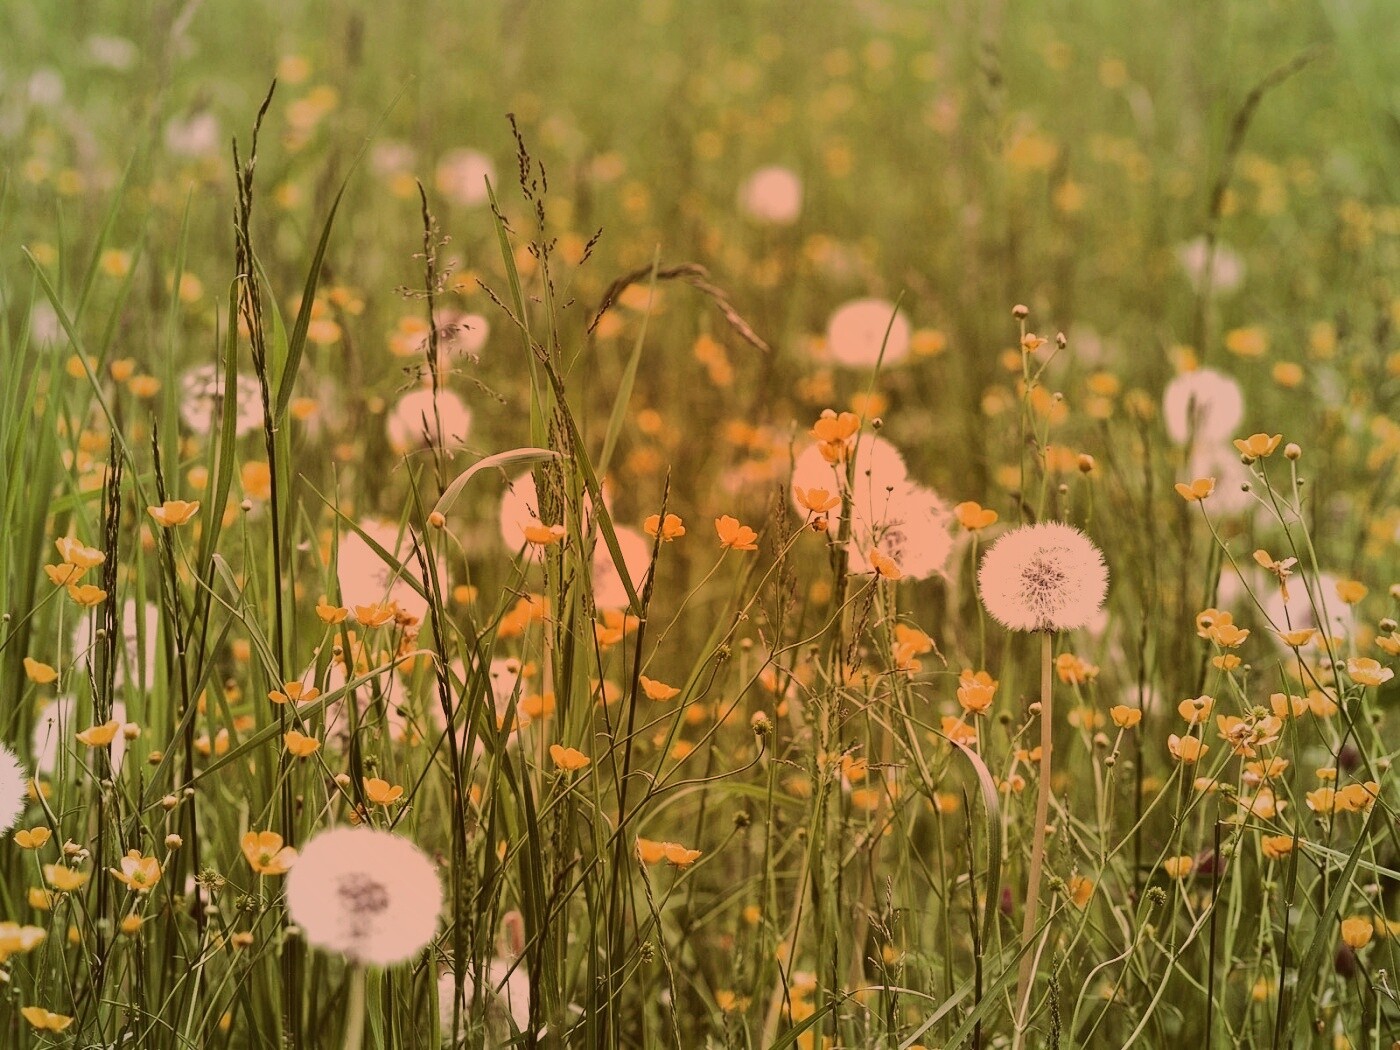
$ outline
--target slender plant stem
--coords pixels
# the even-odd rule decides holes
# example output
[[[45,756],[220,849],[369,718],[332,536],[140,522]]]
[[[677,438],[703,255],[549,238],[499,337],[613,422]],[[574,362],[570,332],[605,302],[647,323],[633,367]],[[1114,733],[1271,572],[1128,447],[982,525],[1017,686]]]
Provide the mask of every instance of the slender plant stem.
[[[1052,663],[1053,633],[1047,630],[1042,633],[1041,690],[1040,721],[1041,735],[1038,789],[1033,842],[1021,938],[1023,953],[1018,974],[1014,1045],[1017,1050],[1023,1045],[1033,987],[1034,972],[1039,952],[1026,949],[1034,934],[1038,917],[1039,894],[1043,865],[1051,786],[1052,710]]]
[[[350,983],[347,1006],[347,1017],[344,1046],[344,1050],[361,1050],[364,1036],[366,1007],[366,982],[365,967],[360,964],[355,964],[350,967],[349,979]]]

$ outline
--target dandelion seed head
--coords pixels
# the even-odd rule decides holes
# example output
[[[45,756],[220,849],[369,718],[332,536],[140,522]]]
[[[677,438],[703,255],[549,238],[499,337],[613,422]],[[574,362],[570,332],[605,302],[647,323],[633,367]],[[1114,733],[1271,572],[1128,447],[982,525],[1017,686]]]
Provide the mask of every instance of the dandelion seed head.
[[[595,604],[600,609],[622,609],[629,605],[630,601],[619,570],[606,543],[599,539],[594,546],[592,573]],[[650,539],[635,529],[619,526],[615,531],[627,575],[639,594],[650,563],[652,548]]]
[[[422,388],[407,393],[399,400],[386,420],[386,434],[391,448],[400,455],[430,445],[449,449],[462,447],[471,431],[472,413],[459,396],[448,389],[435,392],[428,388]]]
[[[223,394],[224,378],[222,370],[213,364],[205,364],[191,369],[184,373],[180,381],[181,396],[180,405],[181,418],[190,429],[200,435],[209,435],[215,427],[219,403]],[[263,420],[260,389],[255,377],[240,374],[236,380],[234,401],[224,409],[235,414],[235,435],[241,437],[261,428]]]
[[[32,751],[37,773],[51,775],[57,772],[60,751],[73,747],[74,734],[86,726],[78,722],[76,698],[70,696],[63,696],[50,701],[41,708],[32,733]],[[124,733],[118,732],[113,739],[110,752],[112,769],[120,769],[124,757],[127,741]],[[111,717],[124,725],[128,722],[126,705],[119,700],[112,704]]]
[[[849,548],[849,568],[852,573],[864,573],[873,571],[866,553],[873,547],[893,561],[907,579],[923,579],[942,573],[953,543],[951,528],[952,514],[946,503],[933,490],[905,481],[888,494],[874,519],[856,513]]]
[[[338,952],[354,962],[386,966],[412,958],[427,945],[436,932],[442,901],[441,883],[430,859],[411,842],[393,833],[365,827],[331,829],[314,836],[305,846],[287,878],[286,897],[290,919],[301,927],[308,942],[324,950]]]
[[[780,166],[768,166],[753,172],[740,188],[738,201],[740,210],[758,222],[779,226],[791,225],[800,217],[803,201],[803,185],[798,175],[790,169]]]
[[[885,368],[900,363],[908,356],[913,330],[906,315],[885,299],[865,298],[849,302],[838,308],[829,319],[826,336],[828,352],[833,360],[848,367],[870,369],[880,361]]]
[[[348,530],[341,535],[337,555],[337,572],[342,600],[346,606],[370,605],[390,601],[395,603],[400,611],[421,621],[428,611],[428,602],[407,579],[411,575],[414,580],[420,580],[420,569],[414,553],[412,533],[406,529],[400,537],[398,526],[374,519],[368,519],[358,523],[365,533],[404,566],[404,573],[397,573],[356,531]],[[444,565],[438,564],[439,583],[445,590],[447,578]]]
[[[1224,244],[1216,242],[1211,269],[1210,291],[1217,295],[1227,295],[1238,290],[1243,283],[1245,276],[1245,265],[1242,256]],[[1194,291],[1200,292],[1206,276],[1206,265],[1211,249],[1203,236],[1181,244],[1176,251],[1176,258]]]
[[[1163,420],[1169,437],[1176,445],[1185,445],[1194,431],[1195,442],[1203,445],[1222,441],[1233,436],[1244,416],[1243,394],[1239,385],[1232,377],[1211,369],[1202,368],[1180,374],[1168,383],[1163,396]]]
[[[1071,630],[1087,626],[1101,607],[1107,591],[1108,572],[1100,549],[1074,526],[1051,522],[1020,527],[1001,536],[984,555],[978,574],[978,592],[989,615],[1011,630]]]
[[[895,445],[882,437],[861,434],[855,450],[852,481],[850,487],[851,503],[856,515],[868,521],[878,520],[884,512],[892,489],[897,489],[906,483],[908,472],[903,456]],[[836,494],[846,489],[846,463],[832,465],[823,455],[819,444],[812,444],[799,454],[794,463],[791,487],[793,505],[799,515],[805,516],[807,512],[796,496],[796,489],[808,490],[819,487]],[[828,516],[833,525],[840,520],[841,511],[838,506],[829,512]]]
[[[28,776],[19,759],[7,746],[0,744],[0,834],[7,832],[12,828],[24,810],[27,803],[27,786]]]
[[[452,150],[443,155],[435,170],[435,185],[439,192],[451,203],[467,207],[485,204],[488,199],[486,180],[496,183],[496,172],[493,164],[488,157],[476,150],[462,148]]]

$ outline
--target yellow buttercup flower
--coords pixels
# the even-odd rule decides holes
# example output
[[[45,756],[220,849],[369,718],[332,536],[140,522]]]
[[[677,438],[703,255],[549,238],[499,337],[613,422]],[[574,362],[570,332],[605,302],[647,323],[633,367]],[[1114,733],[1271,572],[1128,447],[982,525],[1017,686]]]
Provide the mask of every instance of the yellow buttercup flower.
[[[147,508],[148,514],[160,525],[165,528],[173,528],[187,523],[198,511],[200,507],[199,501],[188,502],[181,500],[167,500],[159,506],[152,506]]]
[[[24,657],[23,664],[25,673],[29,680],[40,685],[52,683],[58,676],[57,670],[52,666],[29,657]]]
[[[363,778],[363,785],[365,796],[371,803],[388,806],[397,802],[404,796],[404,788],[399,785],[391,785],[386,781],[380,778]]]
[[[647,698],[654,701],[666,701],[680,694],[680,689],[642,675],[638,677]]]
[[[61,1032],[68,1028],[75,1019],[71,1016],[59,1014],[37,1006],[27,1006],[20,1009],[21,1014],[28,1023],[35,1028],[42,1031]]]
[[[645,519],[643,526],[645,532],[654,537],[659,533],[662,541],[672,541],[686,534],[686,529],[681,518],[676,514],[667,513],[663,522],[658,514],[652,514]]]
[[[573,772],[583,769],[591,763],[590,759],[577,749],[570,747],[565,747],[558,744],[552,744],[549,749],[550,758],[558,768],[567,772]]]
[[[1235,439],[1233,443],[1242,456],[1252,461],[1256,459],[1268,457],[1276,450],[1282,439],[1281,435],[1270,436],[1263,433],[1256,433],[1244,439]]]
[[[316,752],[321,745],[318,739],[303,734],[295,730],[289,730],[284,735],[284,743],[289,753],[299,758],[305,758]]]
[[[241,838],[241,850],[254,872],[260,875],[282,875],[288,871],[297,858],[296,848],[284,846],[282,835],[271,831],[249,831]]]
[[[122,724],[114,718],[103,724],[95,725],[77,733],[76,737],[79,742],[89,747],[104,747],[111,744]]]
[[[161,875],[161,868],[156,858],[152,856],[143,856],[138,849],[131,849],[120,861],[120,869],[108,869],[113,876],[137,893],[146,893],[159,882]]]
[[[39,849],[48,842],[52,834],[49,828],[40,826],[30,829],[23,829],[15,832],[13,836],[14,842],[23,849]]]
[[[1188,483],[1177,483],[1174,490],[1184,499],[1189,502],[1200,502],[1211,496],[1215,489],[1216,481],[1214,477],[1196,479]]]

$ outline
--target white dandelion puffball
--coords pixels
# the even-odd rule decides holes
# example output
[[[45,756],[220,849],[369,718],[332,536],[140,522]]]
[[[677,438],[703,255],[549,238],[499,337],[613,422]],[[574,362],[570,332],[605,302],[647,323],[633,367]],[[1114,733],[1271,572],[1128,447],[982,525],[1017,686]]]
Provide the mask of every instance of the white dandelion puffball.
[[[1069,630],[1084,627],[1091,621],[1105,599],[1109,573],[1099,548],[1077,528],[1056,521],[1019,527],[1002,535],[985,553],[978,573],[978,589],[984,607],[993,618],[1010,630],[1027,631]]]
[[[158,636],[160,621],[159,607],[153,602],[144,603],[139,611],[135,600],[128,600],[123,605],[121,622],[122,646],[117,652],[117,665],[114,672],[114,684],[119,688],[131,682],[148,691],[154,688],[157,676]],[[95,659],[94,615],[84,615],[77,622],[73,635],[74,656],[85,667]]]
[[[791,225],[800,217],[803,201],[803,185],[798,175],[790,169],[780,166],[768,166],[753,172],[740,188],[738,202],[740,210],[756,221],[777,226]]]
[[[829,319],[826,336],[828,353],[837,363],[854,368],[873,368],[879,360],[886,366],[897,364],[907,357],[913,331],[907,316],[888,301],[876,298],[866,298],[849,302],[838,308]]]
[[[224,375],[221,369],[211,363],[190,369],[180,379],[181,394],[180,409],[181,418],[192,431],[207,436],[214,429],[219,400],[223,392]],[[263,419],[260,389],[255,378],[241,374],[237,377],[235,405],[226,407],[236,414],[235,433],[241,437],[261,427]]]
[[[543,525],[540,515],[538,494],[532,470],[528,470],[509,481],[502,497],[498,518],[500,534],[505,547],[512,552],[519,552],[524,544],[526,557],[534,557],[534,545],[525,545],[524,531],[528,527]],[[585,491],[582,500],[585,529],[592,531],[591,517],[592,505],[591,497]],[[604,481],[603,488],[604,505],[611,511],[611,503],[608,485]]]
[[[1222,243],[1217,242],[1211,272],[1210,291],[1216,294],[1227,295],[1236,291],[1242,286],[1245,275],[1245,265],[1240,255]],[[1202,289],[1209,250],[1206,238],[1202,236],[1181,244],[1176,251],[1176,257],[1193,289],[1199,293]]]
[[[324,950],[338,952],[352,962],[386,966],[410,959],[424,949],[436,933],[443,898],[440,881],[433,863],[415,844],[396,834],[362,826],[327,830],[308,840],[286,880],[286,900],[290,919],[302,928],[307,942]]]
[[[874,571],[868,560],[868,552],[874,547],[893,561],[907,579],[924,579],[943,572],[953,543],[953,534],[950,530],[952,515],[945,502],[932,490],[916,484],[906,482],[897,487],[887,500],[880,516],[872,521],[855,514],[849,550],[849,568],[854,574]]]
[[[441,332],[443,343],[448,354],[465,356],[474,361],[478,359],[488,340],[490,332],[490,322],[486,317],[475,313],[454,313],[444,317]]]
[[[1192,452],[1184,480],[1188,483],[1197,478],[1214,477],[1217,485],[1205,504],[1205,509],[1213,513],[1242,518],[1260,510],[1259,499],[1243,486],[1254,484],[1254,476],[1242,462],[1233,447],[1223,445],[1197,446]]]
[[[851,503],[856,515],[868,521],[879,520],[892,491],[906,483],[908,472],[902,453],[889,440],[876,436],[861,435],[855,451],[851,489]],[[805,518],[807,511],[797,499],[796,490],[823,489],[836,496],[845,489],[845,463],[832,464],[823,455],[819,444],[813,443],[797,456],[794,462],[791,486],[793,505],[799,515]],[[839,506],[827,513],[832,524],[840,520],[841,510]]]
[[[595,543],[592,570],[595,603],[598,609],[623,609],[629,605],[630,601],[619,570],[604,539],[600,536]],[[650,564],[652,549],[651,539],[638,531],[625,526],[616,526],[615,533],[628,577],[639,596]]]
[[[6,746],[0,743],[0,834],[7,832],[12,828],[23,812],[27,804],[27,788],[28,776],[18,757]]]
[[[1176,445],[1185,445],[1193,432],[1196,441],[1206,443],[1222,441],[1233,436],[1244,416],[1243,395],[1240,386],[1233,378],[1212,369],[1201,368],[1176,376],[1166,387],[1163,397],[1163,419],[1169,437]]]
[[[1322,627],[1325,621],[1328,625],[1328,634],[1337,637],[1348,637],[1355,626],[1353,607],[1341,602],[1336,587],[1340,578],[1324,571],[1314,578],[1304,579],[1300,573],[1288,579],[1288,601],[1284,601],[1282,591],[1274,577],[1266,577],[1265,588],[1271,588],[1263,604],[1263,611],[1275,629],[1280,631]],[[1286,652],[1290,649],[1282,640],[1269,632],[1281,649]]]
[[[37,772],[50,776],[58,771],[60,749],[71,746],[76,733],[89,726],[77,723],[77,700],[70,695],[48,701],[40,710],[33,729],[31,744]],[[120,769],[124,755],[127,741],[124,733],[118,732],[111,743],[110,760],[114,771]],[[124,703],[117,701],[112,705],[111,717],[124,725],[128,722],[127,711]]]
[[[399,455],[431,445],[449,449],[462,447],[470,433],[472,413],[459,396],[449,390],[439,389],[436,394],[429,388],[422,388],[404,394],[386,420],[386,432],[391,448]]]
[[[190,159],[216,156],[222,147],[222,135],[218,119],[213,113],[206,111],[172,119],[165,125],[163,140],[167,152],[174,156]]]
[[[488,1040],[487,1047],[506,1045],[514,1033],[528,1031],[531,987],[526,966],[501,957],[490,959],[483,983],[488,1004],[487,1011]],[[453,972],[445,971],[438,980],[438,1001],[441,1031],[444,1040],[452,1040],[449,1045],[456,1046],[456,1040],[464,1036],[468,1015],[474,1004],[476,983],[474,975],[469,971],[462,981],[464,1003],[461,1028],[453,1033],[455,985],[456,978]]]
[[[400,140],[390,139],[383,139],[375,142],[370,151],[369,161],[371,169],[376,175],[385,178],[411,171],[416,162],[416,153],[412,145]]]
[[[449,151],[440,160],[435,171],[435,184],[439,192],[452,203],[468,207],[486,203],[489,199],[486,186],[487,178],[494,184],[496,180],[494,165],[488,157],[478,151],[463,148]]]
[[[360,528],[404,567],[402,574],[388,563],[356,532],[349,530],[341,535],[337,555],[337,572],[343,604],[348,607],[393,601],[400,611],[421,621],[428,611],[428,602],[407,578],[421,582],[420,566],[413,550],[413,535],[407,528],[401,535],[397,525],[372,519],[360,522]],[[438,568],[440,586],[445,588],[447,580],[445,568],[440,562]]]

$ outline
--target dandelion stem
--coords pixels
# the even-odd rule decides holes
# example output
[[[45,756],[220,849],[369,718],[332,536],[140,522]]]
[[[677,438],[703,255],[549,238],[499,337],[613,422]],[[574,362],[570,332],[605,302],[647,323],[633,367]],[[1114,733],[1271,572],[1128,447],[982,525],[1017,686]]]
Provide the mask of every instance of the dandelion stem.
[[[349,986],[344,1050],[361,1050],[364,1036],[366,1005],[366,978],[364,965],[353,964],[348,975]]]
[[[1044,856],[1050,794],[1052,727],[1052,662],[1053,634],[1049,630],[1042,632],[1041,698],[1040,721],[1041,735],[1038,788],[1033,842],[1021,938],[1023,954],[1018,975],[1014,1045],[1017,1050],[1024,1044],[1024,1032],[1028,1020],[1035,968],[1038,952],[1027,950],[1028,943],[1035,933],[1038,914],[1039,894]]]

